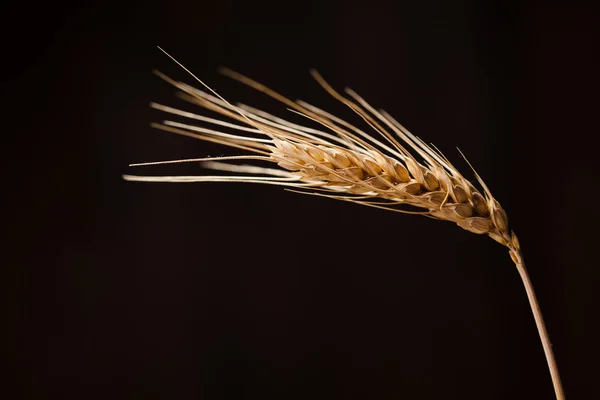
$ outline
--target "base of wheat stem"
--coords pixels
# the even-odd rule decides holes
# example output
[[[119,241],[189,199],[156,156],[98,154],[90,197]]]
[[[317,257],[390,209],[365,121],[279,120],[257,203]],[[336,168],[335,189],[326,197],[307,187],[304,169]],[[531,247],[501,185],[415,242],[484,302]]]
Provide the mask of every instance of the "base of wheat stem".
[[[532,284],[524,263],[521,251],[517,249],[511,249],[511,255],[524,285],[530,305],[540,337],[550,372],[557,400],[564,400],[565,396],[555,357],[539,304]]]

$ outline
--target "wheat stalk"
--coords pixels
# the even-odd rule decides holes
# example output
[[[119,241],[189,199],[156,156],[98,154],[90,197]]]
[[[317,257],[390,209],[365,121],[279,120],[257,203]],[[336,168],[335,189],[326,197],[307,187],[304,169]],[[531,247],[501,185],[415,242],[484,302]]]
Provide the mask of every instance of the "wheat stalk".
[[[203,167],[233,173],[229,175],[205,176],[145,176],[123,175],[125,180],[152,182],[240,182],[279,185],[295,192],[331,198],[402,213],[420,214],[427,217],[452,222],[473,233],[487,235],[507,248],[524,284],[544,349],[557,399],[565,399],[556,362],[535,294],[526,270],[517,236],[509,229],[506,213],[476,171],[471,167],[481,190],[469,182],[440,151],[420,140],[384,111],[375,109],[351,89],[345,89],[346,97],[337,92],[314,70],[310,73],[326,91],[357,114],[379,135],[378,139],[345,121],[303,101],[292,101],[253,80],[228,69],[221,69],[222,73],[272,97],[287,105],[290,110],[321,125],[321,130],[296,124],[242,104],[232,105],[209,87],[173,58],[167,54],[207,89],[209,93],[170,78],[158,72],[156,74],[180,90],[179,96],[185,100],[242,124],[215,119],[154,103],[152,107],[174,115],[227,128],[239,132],[234,134],[169,120],[151,126],[166,131],[228,146],[246,151],[251,154],[237,156],[215,157],[130,164],[134,166],[189,162],[202,162]],[[240,160],[275,163],[280,168],[224,163]]]

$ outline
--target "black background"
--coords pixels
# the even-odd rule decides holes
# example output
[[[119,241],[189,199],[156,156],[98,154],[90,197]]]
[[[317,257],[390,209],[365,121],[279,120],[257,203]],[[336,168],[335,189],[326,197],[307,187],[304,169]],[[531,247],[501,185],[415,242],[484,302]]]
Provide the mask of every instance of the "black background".
[[[597,307],[597,179],[598,47],[593,30],[598,14],[578,4],[555,6],[547,2],[465,1],[354,1],[257,3],[219,2],[89,2],[85,5],[23,5],[5,10],[3,98],[15,108],[5,108],[3,150],[7,174],[4,211],[10,237],[3,304],[8,304],[6,354],[18,398],[276,399],[552,399],[554,392],[523,287],[505,249],[489,239],[468,233],[451,224],[289,193],[275,187],[219,184],[146,184],[121,181],[122,173],[168,174],[201,173],[195,165],[128,168],[127,163],[238,153],[234,151],[151,129],[148,124],[165,116],[147,107],[150,100],[180,106],[173,89],[150,73],[153,68],[190,83],[194,81],[154,47],[161,45],[223,95],[287,116],[285,107],[215,73],[218,65],[227,65],[293,98],[302,98],[358,122],[314,83],[306,71],[315,66],[336,88],[351,87],[377,107],[383,107],[424,140],[433,142],[470,177],[454,146],[464,151],[507,211],[512,227],[519,235],[554,345],[568,399],[600,398],[597,382],[598,330],[593,324]]]

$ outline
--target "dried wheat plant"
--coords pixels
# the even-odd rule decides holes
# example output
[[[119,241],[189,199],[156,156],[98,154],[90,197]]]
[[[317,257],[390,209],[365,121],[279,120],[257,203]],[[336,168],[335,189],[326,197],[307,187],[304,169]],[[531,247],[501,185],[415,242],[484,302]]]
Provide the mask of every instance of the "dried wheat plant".
[[[153,127],[174,133],[243,150],[250,154],[243,155],[130,164],[134,166],[187,162],[200,162],[208,169],[230,172],[229,175],[207,176],[144,176],[124,175],[124,179],[131,181],[158,182],[240,182],[279,185],[295,192],[325,197],[403,213],[418,214],[435,219],[452,222],[464,229],[477,234],[487,235],[507,248],[524,284],[543,346],[557,399],[565,399],[555,359],[539,306],[524,264],[517,236],[509,230],[507,215],[479,175],[472,169],[481,190],[475,186],[461,174],[441,152],[412,134],[385,111],[375,109],[351,89],[345,89],[346,97],[337,92],[314,70],[310,74],[332,96],[360,116],[373,131],[377,133],[377,138],[333,115],[303,101],[293,101],[246,77],[227,69],[220,69],[223,74],[266,94],[286,105],[291,111],[319,124],[322,128],[316,129],[294,123],[242,104],[232,105],[205,84],[171,56],[167,54],[202,85],[208,92],[200,90],[156,72],[160,77],[180,90],[179,97],[238,123],[215,119],[154,103],[153,108],[188,119],[231,129],[240,133],[232,134],[198,126],[167,120],[161,124],[153,123]],[[240,160],[275,163],[279,168],[266,168],[262,166],[225,163]]]

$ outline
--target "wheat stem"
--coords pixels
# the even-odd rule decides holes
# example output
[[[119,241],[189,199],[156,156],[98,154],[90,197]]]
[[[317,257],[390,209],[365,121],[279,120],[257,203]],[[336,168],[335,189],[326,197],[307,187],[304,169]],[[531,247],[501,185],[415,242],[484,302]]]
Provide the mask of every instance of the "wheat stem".
[[[123,175],[124,179],[132,181],[161,182],[241,182],[283,186],[293,192],[325,197],[391,211],[413,214],[455,223],[462,228],[476,234],[484,234],[507,247],[524,284],[549,367],[557,400],[564,400],[565,397],[552,347],[532,285],[523,261],[518,238],[509,228],[507,215],[488,187],[463,154],[464,159],[472,169],[481,189],[475,188],[434,145],[430,146],[409,131],[383,110],[378,110],[349,88],[344,91],[349,98],[339,93],[314,70],[310,73],[326,91],[361,117],[379,135],[379,139],[327,112],[302,101],[293,101],[249,78],[228,69],[221,69],[222,73],[278,100],[288,106],[289,110],[325,127],[326,131],[296,124],[248,106],[234,106],[194,75],[180,63],[167,54],[171,58],[201,84],[210,94],[156,72],[163,79],[181,90],[180,98],[227,118],[249,126],[244,126],[153,103],[151,107],[182,117],[200,121],[238,131],[234,134],[173,121],[150,124],[158,129],[246,151],[251,154],[133,164],[132,166],[202,161],[207,168],[233,173],[231,175],[201,176],[143,176]],[[276,163],[281,169],[266,168],[261,165],[237,165],[221,163],[227,160],[247,160]]]
[[[557,400],[564,400],[565,396],[555,357],[550,340],[534,289],[526,269],[520,250],[510,249],[515,256],[513,259],[521,278],[525,288],[530,305],[533,314],[543,347],[547,362],[550,372]]]

